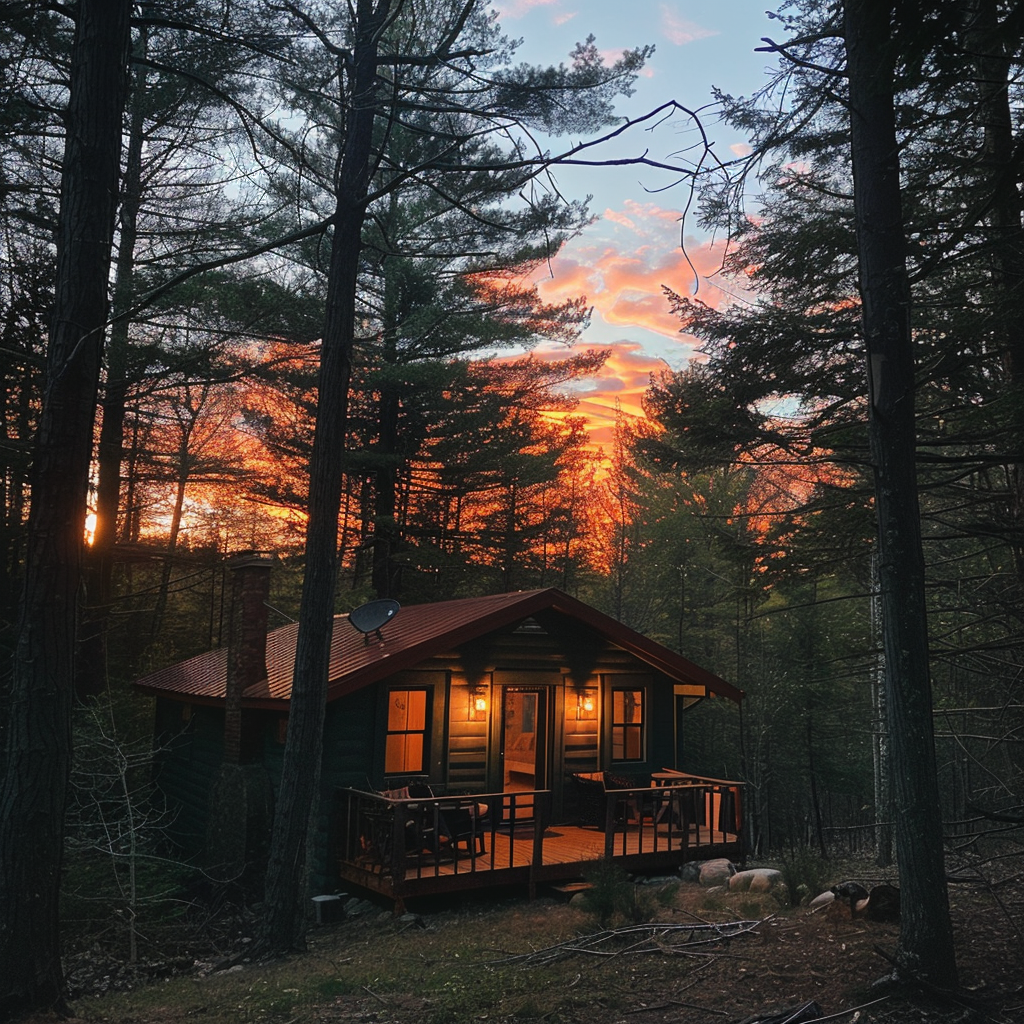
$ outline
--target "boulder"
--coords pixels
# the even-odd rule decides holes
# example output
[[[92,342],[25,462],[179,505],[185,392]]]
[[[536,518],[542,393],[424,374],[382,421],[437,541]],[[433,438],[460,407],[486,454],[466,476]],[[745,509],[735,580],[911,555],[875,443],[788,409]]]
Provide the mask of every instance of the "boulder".
[[[862,911],[869,920],[881,922],[897,922],[900,917],[900,896],[898,888],[887,884],[881,884],[872,888]]]
[[[679,869],[679,876],[681,881],[691,883],[698,883],[700,880],[700,874],[704,862],[700,861],[690,861],[681,865]]]
[[[735,866],[725,857],[706,861],[701,867],[699,881],[701,885],[707,887],[719,885],[728,885],[729,880],[736,872]]]
[[[837,898],[845,899],[853,910],[857,905],[861,900],[866,900],[869,894],[867,889],[859,883],[854,881],[845,881],[832,887],[831,890]]]
[[[781,872],[775,869],[765,868],[757,868],[737,872],[731,876],[728,883],[730,891],[768,892],[784,884]]]

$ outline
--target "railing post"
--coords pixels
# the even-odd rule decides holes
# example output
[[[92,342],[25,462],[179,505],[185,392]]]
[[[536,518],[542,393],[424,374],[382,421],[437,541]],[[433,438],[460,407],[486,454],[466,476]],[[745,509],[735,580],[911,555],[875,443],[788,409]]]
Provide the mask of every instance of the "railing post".
[[[604,855],[606,859],[611,860],[614,856],[614,833],[615,811],[617,797],[607,792],[605,794],[605,825],[604,829],[605,841],[605,848]]]
[[[402,881],[405,876],[405,815],[400,804],[391,803],[390,807],[392,815],[392,838],[390,854],[390,868],[393,882]]]
[[[536,876],[538,868],[543,865],[543,840],[544,822],[548,816],[549,810],[546,806],[542,806],[542,802],[538,795],[533,797],[534,815],[533,827],[534,831],[532,856],[529,877],[528,890],[529,900],[535,899],[537,883]]]

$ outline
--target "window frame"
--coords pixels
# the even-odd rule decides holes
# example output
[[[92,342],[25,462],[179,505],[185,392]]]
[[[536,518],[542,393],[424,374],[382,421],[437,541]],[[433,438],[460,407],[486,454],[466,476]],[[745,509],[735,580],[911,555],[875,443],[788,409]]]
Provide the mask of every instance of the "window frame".
[[[432,686],[395,685],[387,687],[386,713],[384,743],[384,776],[406,776],[427,774],[429,769],[431,737],[433,727],[431,711]],[[396,694],[408,694],[407,700],[411,703],[411,694],[422,694],[423,703],[422,712],[422,725],[418,728],[408,728],[408,719],[412,709],[406,709],[406,728],[392,729],[392,705]],[[392,744],[392,738],[403,737],[402,754],[402,767],[389,768],[389,754]],[[407,760],[408,754],[408,737],[420,736],[420,760],[418,766],[411,766]]]
[[[644,762],[647,757],[646,749],[647,741],[647,693],[645,687],[633,685],[612,686],[610,706],[610,759],[613,764]],[[640,713],[638,721],[619,720],[619,694],[632,693],[639,697],[638,705]],[[630,736],[635,737],[636,756],[632,756],[628,753],[633,747]],[[624,700],[621,714],[626,713]],[[616,751],[622,751],[619,756]]]

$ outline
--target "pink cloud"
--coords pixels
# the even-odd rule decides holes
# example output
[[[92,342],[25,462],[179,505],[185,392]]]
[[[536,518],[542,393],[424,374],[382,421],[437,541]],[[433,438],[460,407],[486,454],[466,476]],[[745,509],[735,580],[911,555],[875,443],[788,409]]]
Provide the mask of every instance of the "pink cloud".
[[[718,254],[705,244],[696,245],[685,254],[678,248],[643,247],[629,254],[608,248],[595,262],[594,267],[599,277],[588,293],[590,300],[607,323],[622,327],[637,326],[669,338],[679,338],[679,322],[671,312],[662,290],[663,286],[685,293],[691,291],[695,283],[694,270],[700,278],[715,273],[719,264]],[[701,282],[702,299],[718,306],[724,296],[719,289]]]
[[[675,223],[679,221],[681,214],[678,210],[665,209],[651,203],[641,203],[635,200],[627,199],[624,204],[627,210],[638,218],[663,220]]]
[[[661,29],[666,38],[675,45],[685,45],[700,39],[709,37],[719,34],[715,31],[703,28],[697,24],[683,18],[672,8],[667,4],[661,4]]]
[[[499,14],[500,18],[512,20],[523,17],[531,10],[538,7],[549,6],[558,2],[558,0],[498,0],[493,5]]]
[[[611,209],[606,209],[602,215],[603,219],[631,229],[635,229],[635,225],[634,221],[624,214]]]
[[[707,240],[685,237],[685,251],[680,245],[679,211],[627,200],[622,209],[605,211],[601,222],[570,243],[533,278],[545,301],[555,303],[584,295],[594,310],[593,324],[601,323],[629,335],[630,328],[641,329],[679,343],[682,350],[698,346],[696,340],[681,334],[678,318],[673,314],[663,290],[665,286],[684,295],[697,295],[704,303],[719,308],[744,289],[742,283],[720,279],[722,250]],[[613,231],[609,226],[601,231],[602,221],[624,230]]]

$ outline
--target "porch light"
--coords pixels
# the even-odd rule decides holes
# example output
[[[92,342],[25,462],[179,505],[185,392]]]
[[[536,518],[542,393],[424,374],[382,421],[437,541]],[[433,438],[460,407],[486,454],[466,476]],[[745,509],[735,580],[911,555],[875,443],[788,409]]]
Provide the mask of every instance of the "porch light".
[[[595,714],[595,701],[593,695],[589,693],[581,693],[577,695],[577,720],[586,720],[593,719]]]
[[[473,703],[474,711],[478,713],[486,713],[487,709],[487,703],[486,696],[480,692],[479,694],[475,695]]]

